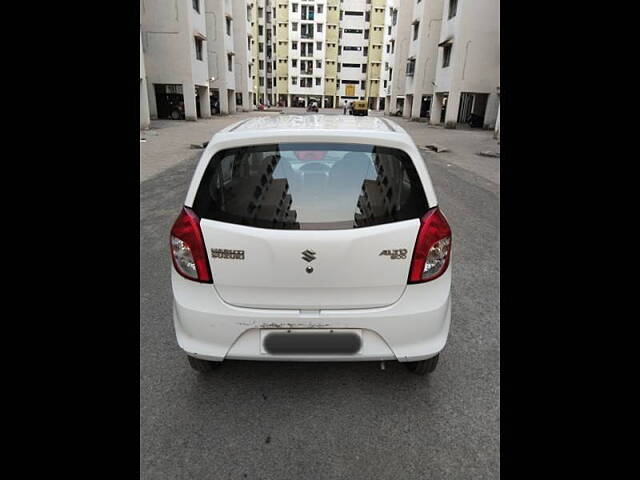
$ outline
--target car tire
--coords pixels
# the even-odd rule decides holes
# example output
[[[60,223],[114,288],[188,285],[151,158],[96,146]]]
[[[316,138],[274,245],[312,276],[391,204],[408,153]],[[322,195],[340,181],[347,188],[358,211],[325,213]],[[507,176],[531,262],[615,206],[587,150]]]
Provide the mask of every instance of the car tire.
[[[174,109],[171,113],[170,117],[174,120],[179,120],[181,116],[179,111],[175,110]]]
[[[439,354],[435,356],[425,360],[414,362],[406,362],[405,364],[408,369],[413,373],[419,375],[425,375],[433,372],[436,368],[439,358]]]
[[[219,366],[221,362],[209,361],[201,359],[196,358],[188,355],[188,361],[191,367],[195,370],[202,373],[206,373],[210,372],[214,370]]]

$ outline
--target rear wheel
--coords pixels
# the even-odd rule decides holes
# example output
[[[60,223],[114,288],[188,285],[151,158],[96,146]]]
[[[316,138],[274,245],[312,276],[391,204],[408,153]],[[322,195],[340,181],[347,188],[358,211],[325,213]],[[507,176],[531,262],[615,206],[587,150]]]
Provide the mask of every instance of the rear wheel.
[[[412,372],[418,375],[424,375],[433,372],[436,368],[439,358],[439,354],[435,356],[425,360],[414,362],[406,362],[405,364],[408,369]]]
[[[221,362],[208,361],[206,360],[196,358],[191,356],[187,356],[190,366],[195,370],[202,373],[206,373],[210,372],[214,370],[219,366]]]

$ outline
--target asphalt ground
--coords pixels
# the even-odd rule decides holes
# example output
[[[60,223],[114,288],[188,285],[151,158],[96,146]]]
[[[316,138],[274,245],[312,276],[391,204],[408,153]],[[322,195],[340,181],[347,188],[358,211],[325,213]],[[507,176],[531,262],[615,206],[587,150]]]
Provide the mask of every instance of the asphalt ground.
[[[451,334],[436,371],[429,377],[414,376],[399,363],[387,362],[385,371],[376,363],[282,363],[229,361],[207,378],[192,371],[176,342],[172,322],[168,232],[181,206],[197,159],[195,152],[188,159],[140,183],[140,466],[142,479],[426,479],[494,479],[499,477],[499,385],[500,353],[499,304],[500,240],[499,185],[469,170],[448,162],[446,154],[424,153],[441,206],[453,229],[453,295]]]

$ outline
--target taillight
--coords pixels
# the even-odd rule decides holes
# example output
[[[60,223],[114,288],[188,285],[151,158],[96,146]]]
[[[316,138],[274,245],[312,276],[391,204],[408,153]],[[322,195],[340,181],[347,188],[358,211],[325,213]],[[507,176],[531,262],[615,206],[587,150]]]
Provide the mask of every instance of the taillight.
[[[200,219],[191,209],[184,207],[172,228],[170,237],[171,249],[173,263],[177,271],[185,278],[205,283],[212,283],[212,279],[203,238],[200,226]]]
[[[421,220],[421,224],[413,254],[409,279],[409,283],[419,283],[432,280],[442,275],[448,267],[450,259],[451,249],[451,230],[446,219],[437,206],[427,212]]]

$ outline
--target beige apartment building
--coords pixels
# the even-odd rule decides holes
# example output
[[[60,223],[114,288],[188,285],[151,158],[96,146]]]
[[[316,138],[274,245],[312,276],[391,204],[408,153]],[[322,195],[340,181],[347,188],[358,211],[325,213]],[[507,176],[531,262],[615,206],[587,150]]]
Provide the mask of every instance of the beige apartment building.
[[[386,20],[386,0],[255,0],[248,3],[252,14],[250,23],[252,68],[253,98],[254,104],[289,106],[306,106],[313,101],[323,108],[339,107],[346,101],[359,99],[368,101],[371,108],[384,108],[384,91],[381,87],[383,76],[382,60],[383,56]]]

